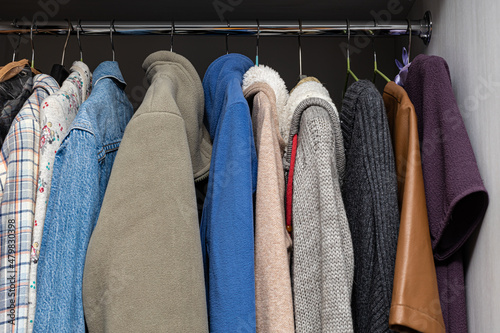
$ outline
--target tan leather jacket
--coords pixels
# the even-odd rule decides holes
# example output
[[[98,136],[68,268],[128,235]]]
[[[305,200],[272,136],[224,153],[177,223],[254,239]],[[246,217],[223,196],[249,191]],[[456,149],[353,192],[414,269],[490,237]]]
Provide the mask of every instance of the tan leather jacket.
[[[394,151],[398,181],[398,198],[401,214],[392,299],[389,321],[390,329],[400,332],[445,332],[444,324],[439,297],[428,222],[425,193],[422,172],[420,150],[417,127],[417,120],[414,107],[404,89],[393,82],[389,82],[384,89],[383,97],[387,113]]]

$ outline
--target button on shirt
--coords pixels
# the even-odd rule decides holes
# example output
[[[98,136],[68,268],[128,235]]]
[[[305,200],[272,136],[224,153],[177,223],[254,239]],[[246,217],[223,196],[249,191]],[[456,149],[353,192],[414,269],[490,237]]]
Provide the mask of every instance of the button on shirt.
[[[59,89],[59,85],[52,77],[43,74],[35,75],[33,92],[15,118],[4,141],[0,157],[0,185],[3,190],[0,194],[1,202],[1,225],[0,229],[1,241],[0,298],[0,332],[25,332],[27,325],[27,320],[29,285],[30,253],[35,204],[37,179],[40,130],[39,121],[39,106],[45,98]]]
[[[76,333],[85,331],[82,297],[82,281],[85,258],[89,239],[97,221],[100,209],[112,166],[126,126],[133,113],[133,108],[124,91],[125,84],[117,62],[106,61],[100,64],[93,73],[94,82],[91,95],[82,105],[65,138],[56,154],[50,196],[47,209],[38,265],[37,284],[37,305],[35,315],[34,332],[69,332]]]

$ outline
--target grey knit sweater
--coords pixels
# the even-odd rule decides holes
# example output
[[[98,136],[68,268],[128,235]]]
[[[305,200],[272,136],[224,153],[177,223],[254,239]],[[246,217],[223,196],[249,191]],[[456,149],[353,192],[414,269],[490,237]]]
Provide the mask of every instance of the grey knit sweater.
[[[345,95],[340,116],[346,154],[346,172],[342,189],[342,193],[353,242],[355,263],[354,284],[352,302],[352,308],[355,332],[365,333],[390,332],[388,323],[391,300],[399,221],[397,194],[397,183],[393,150],[382,96],[371,82],[363,80],[351,85]]]
[[[340,124],[337,112],[329,97],[322,98],[309,96],[317,96],[322,94],[308,94],[303,90],[323,88],[319,82],[306,82],[295,89],[290,96],[290,103],[300,101],[293,114],[291,121],[289,141],[285,158],[285,170],[289,171],[293,136],[298,133],[298,141],[293,178],[293,195],[292,206],[294,247],[292,262],[292,274],[296,333],[308,332],[353,332],[351,309],[350,305],[354,270],[352,243],[340,189],[340,183],[344,170],[345,162]]]

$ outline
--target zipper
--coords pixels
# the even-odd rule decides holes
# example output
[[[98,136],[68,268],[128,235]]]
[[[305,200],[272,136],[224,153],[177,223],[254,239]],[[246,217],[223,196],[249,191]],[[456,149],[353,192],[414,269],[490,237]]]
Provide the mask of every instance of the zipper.
[[[196,179],[193,181],[196,183],[203,181],[208,178],[209,174],[209,170],[207,170],[207,172],[201,176],[200,176]]]

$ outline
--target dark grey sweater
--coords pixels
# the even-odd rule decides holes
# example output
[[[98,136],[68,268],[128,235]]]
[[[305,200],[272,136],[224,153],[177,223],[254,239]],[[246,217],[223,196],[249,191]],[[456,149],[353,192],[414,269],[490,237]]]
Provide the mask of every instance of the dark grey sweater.
[[[366,333],[390,332],[388,323],[392,294],[392,289],[399,223],[395,163],[386,114],[382,97],[371,82],[364,80],[351,84],[345,95],[340,116],[346,154],[346,171],[342,188],[342,193],[353,242],[355,271],[352,301],[352,310],[355,332]]]

